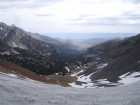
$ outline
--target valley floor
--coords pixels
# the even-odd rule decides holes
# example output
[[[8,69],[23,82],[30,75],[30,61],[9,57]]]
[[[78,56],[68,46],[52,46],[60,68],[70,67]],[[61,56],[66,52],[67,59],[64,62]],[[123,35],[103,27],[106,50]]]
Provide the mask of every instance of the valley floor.
[[[140,81],[127,85],[120,86],[118,87],[98,88],[91,89],[81,88],[83,89],[68,87],[62,87],[57,85],[47,84],[46,84],[42,82],[33,81],[29,79],[21,79],[13,75],[8,75],[4,73],[0,73],[0,105],[139,105],[140,101]]]

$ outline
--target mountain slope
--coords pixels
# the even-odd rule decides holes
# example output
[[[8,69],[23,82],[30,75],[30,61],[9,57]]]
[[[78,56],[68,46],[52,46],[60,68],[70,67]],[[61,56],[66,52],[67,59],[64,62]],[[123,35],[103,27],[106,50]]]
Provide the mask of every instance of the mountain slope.
[[[0,60],[0,74],[2,73],[3,75],[3,73],[9,76],[11,75],[12,77],[12,75],[17,77],[21,79],[31,79],[37,81],[42,81],[40,82],[55,84],[63,86],[69,86],[68,83],[69,82],[71,82],[75,80],[76,79],[70,76],[62,76],[56,75],[42,76],[38,75],[30,70],[28,69],[22,68],[24,67],[18,66],[16,65],[1,59]]]
[[[4,60],[0,59],[0,71],[1,73],[14,74],[22,78],[28,78],[39,81],[46,82],[48,81],[46,79],[41,77],[33,72],[29,70],[16,65],[8,62]]]
[[[31,37],[32,36],[29,36],[27,32],[19,28],[14,25],[10,26],[5,25],[1,25],[0,27],[2,27],[2,30],[0,30],[0,37],[7,42],[10,46],[15,47],[17,47],[23,49],[29,50],[33,52],[33,53],[37,52],[35,53],[40,54],[47,56],[49,56],[53,54],[53,53],[57,53],[57,50],[48,44],[42,41],[40,41]],[[0,23],[3,24],[5,23]]]
[[[126,74],[125,78],[126,77],[130,75],[130,76],[137,73],[137,75],[133,77],[135,78],[139,78],[140,74],[140,33],[139,35],[124,39],[125,40],[115,41],[110,41],[100,44],[89,49],[89,54],[97,54],[97,56],[93,57],[92,60],[93,64],[86,70],[79,72],[77,75],[79,79],[77,80],[76,84],[85,84],[90,81],[92,85],[93,83],[93,88],[95,83],[102,84],[101,81],[97,81],[101,79],[105,82],[110,81],[108,82],[120,83],[117,81],[119,81],[124,78],[121,78],[122,75]],[[116,84],[108,83],[112,86]],[[105,85],[100,85],[103,86],[107,86]],[[118,84],[121,85],[122,83]],[[103,53],[100,53],[101,52]],[[83,83],[82,82],[83,80]]]
[[[136,35],[138,36],[131,37],[123,40],[116,44],[104,53],[103,55],[96,65],[95,65],[91,68],[96,68],[97,66],[98,65],[102,63],[103,64],[107,63],[108,65],[100,71],[103,71],[99,73],[95,73],[97,74],[91,76],[92,79],[95,80],[93,79],[104,78],[108,78],[106,79],[118,77],[120,75],[130,71],[140,71],[139,64],[138,62],[140,61],[140,35]],[[90,69],[86,71],[88,73],[90,71],[94,72]],[[109,72],[111,73],[108,73]]]
[[[108,51],[117,44],[119,44],[117,43],[122,40],[117,39],[111,39],[113,40],[109,40],[104,42],[100,44],[98,44],[92,47],[88,48],[84,58],[85,58],[85,61],[83,61],[87,63],[94,62],[95,62],[100,59],[102,55]]]
[[[0,58],[4,59],[10,62],[23,67],[29,69],[34,72],[41,75],[46,75],[61,72],[65,73],[66,71],[66,69],[64,69],[65,63],[64,61],[53,59],[52,56],[59,56],[59,52],[53,47],[47,43],[46,42],[35,39],[28,35],[27,32],[15,26],[16,25],[9,26],[3,23],[0,23],[0,45],[1,43],[0,50]]]
[[[131,84],[123,86],[117,87],[108,88],[98,89],[100,88],[92,89],[84,89],[68,88],[55,85],[47,84],[43,84],[45,83],[35,81],[31,81],[27,79],[20,79],[16,77],[12,77],[9,75],[0,73],[0,104],[3,105],[50,105],[97,105],[123,105],[121,104],[128,105],[139,105],[140,101],[139,99],[140,97],[140,82],[138,82]]]
[[[14,49],[15,48],[13,48],[7,44],[4,40],[0,38],[0,52],[2,56],[4,54],[17,53]]]
[[[28,50],[33,53],[36,54],[40,54],[44,56],[48,56],[55,59],[60,59],[67,62],[72,62],[77,59],[79,58],[77,57],[80,53],[77,47],[78,46],[73,45],[72,43],[62,42],[52,38],[35,33],[27,32],[20,28],[14,25],[9,26],[3,23],[0,23],[0,37],[5,41],[11,46],[17,49],[18,48]],[[74,56],[76,57],[73,57]]]
[[[65,53],[72,52],[78,52],[78,50],[77,46],[73,45],[72,43],[60,41],[49,37],[47,36],[42,35],[35,33],[27,33],[34,38],[45,42],[51,44],[54,48],[59,49],[60,52],[65,52],[63,53],[67,52]]]

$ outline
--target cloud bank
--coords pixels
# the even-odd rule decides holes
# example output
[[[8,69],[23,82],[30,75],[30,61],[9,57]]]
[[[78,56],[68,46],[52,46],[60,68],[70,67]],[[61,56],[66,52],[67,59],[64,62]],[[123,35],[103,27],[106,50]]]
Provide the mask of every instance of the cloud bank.
[[[45,33],[49,32],[53,33],[62,32],[78,32],[76,33],[83,32],[106,32],[139,32],[140,26],[140,0],[0,0],[0,12],[1,16],[0,21],[9,24],[17,24],[18,26],[28,30],[29,31],[33,31],[41,33]]]

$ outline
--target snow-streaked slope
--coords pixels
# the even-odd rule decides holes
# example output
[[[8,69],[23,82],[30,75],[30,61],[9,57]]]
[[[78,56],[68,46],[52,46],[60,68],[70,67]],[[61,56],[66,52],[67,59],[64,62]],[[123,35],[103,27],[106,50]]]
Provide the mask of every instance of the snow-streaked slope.
[[[118,81],[122,83],[125,84],[129,84],[140,80],[140,72],[135,72],[131,73],[129,72],[120,76],[121,80]]]
[[[140,101],[140,81],[127,85],[119,87],[114,87],[106,88],[100,89],[102,88],[90,89],[86,89],[68,88],[55,85],[40,83],[42,82],[24,80],[22,79],[16,78],[16,76],[9,76],[4,74],[0,74],[0,105],[139,105]]]
[[[96,72],[100,72],[104,66],[108,65],[107,64],[103,64],[103,65],[96,67],[101,69],[99,69],[95,72],[92,73],[92,74],[85,76],[87,75],[79,75],[79,74],[84,72],[86,70],[82,70],[76,73],[71,75],[71,76],[75,76],[77,77],[77,81],[72,83],[69,83],[70,86],[77,88],[98,88],[98,87],[102,88],[106,87],[119,86],[133,83],[134,82],[140,81],[140,72],[135,72],[131,73],[129,72],[120,76],[117,82],[111,82],[106,79],[101,79],[93,81],[90,79],[91,75],[95,74]]]

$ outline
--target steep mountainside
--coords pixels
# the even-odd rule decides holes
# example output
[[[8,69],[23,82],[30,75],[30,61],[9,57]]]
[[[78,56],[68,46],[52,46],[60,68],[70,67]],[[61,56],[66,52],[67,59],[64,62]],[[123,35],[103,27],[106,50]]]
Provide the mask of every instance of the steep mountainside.
[[[35,53],[41,54],[47,56],[49,56],[53,54],[53,53],[57,53],[57,50],[52,47],[48,44],[42,41],[40,41],[31,37],[32,36],[29,36],[27,32],[19,28],[14,25],[11,26],[3,25],[5,23],[1,23],[0,26],[2,30],[0,30],[0,37],[4,40],[11,46],[15,48],[16,47],[23,49],[29,50],[33,52],[33,53],[37,52]]]
[[[94,66],[85,71],[86,72],[82,73],[87,75],[96,71],[98,72],[94,74],[91,77],[92,81],[93,80],[101,78],[103,79],[104,78],[111,79],[116,78],[121,75],[130,71],[132,72],[135,71],[140,71],[140,63],[139,65],[140,57],[140,33],[139,35],[125,39],[116,43],[115,45],[111,44],[111,46],[108,50],[107,48],[104,53]],[[105,64],[107,65],[101,69],[97,69],[99,65],[102,65]],[[104,45],[103,43],[103,46],[100,47],[101,50]]]
[[[51,45],[55,48],[59,49],[60,52],[68,53],[69,52],[78,52],[78,50],[77,46],[76,46],[71,43],[61,41],[51,38],[47,36],[42,35],[35,33],[30,33],[30,32],[27,34],[38,40],[40,40],[50,44]]]
[[[120,79],[121,81],[121,75],[125,75],[124,78],[130,75],[139,74],[133,77],[135,78],[140,76],[140,34],[137,35],[123,40],[110,41],[100,44],[89,49],[87,54],[94,54],[94,57],[91,57],[91,61],[88,61],[92,64],[87,68],[87,70],[82,71],[77,74],[75,75],[77,75],[79,79],[77,80],[76,84],[87,84],[87,82],[101,79],[105,80],[104,82],[110,81],[111,82],[115,82],[117,83]],[[96,83],[101,84],[101,82],[97,83],[99,82],[96,81]],[[94,84],[95,82],[90,82],[92,85],[92,83]],[[128,81],[130,81],[129,79]]]
[[[4,59],[10,62],[23,67],[29,69],[34,72],[38,74],[45,75],[61,72],[65,73],[66,71],[66,69],[64,69],[65,63],[65,62],[55,59],[52,58],[52,56],[60,56],[59,51],[47,43],[46,42],[35,39],[27,34],[25,31],[15,26],[16,25],[9,26],[3,23],[0,23],[0,58]]]
[[[13,49],[15,48],[13,48],[7,44],[4,40],[0,38],[0,53],[1,55],[13,53],[14,54],[15,53],[19,53],[15,50]]]
[[[118,42],[122,40],[118,39],[111,39],[113,40],[109,40],[102,43],[94,46],[87,49],[87,53],[85,55],[85,61],[86,63],[91,62],[95,62],[100,59],[101,56],[108,51],[117,44],[118,44]]]
[[[5,41],[11,46],[17,49],[18,48],[26,50],[28,50],[33,53],[36,54],[40,54],[46,56],[48,56],[55,59],[60,59],[67,62],[71,62],[77,59],[78,59],[80,52],[78,50],[77,46],[73,45],[72,43],[62,42],[55,39],[51,38],[47,36],[39,35],[41,34],[27,32],[20,28],[14,25],[9,26],[3,23],[0,23],[0,37]]]
[[[50,57],[57,59],[60,59],[67,62],[72,62],[78,59],[79,59],[81,51],[79,51],[79,47],[78,46],[73,44],[68,41],[67,42],[61,41],[51,38],[47,36],[45,36],[35,33],[36,34],[32,33],[28,33],[29,35],[38,40],[45,42],[49,44],[56,49],[57,49],[57,52],[52,54],[54,55]]]

